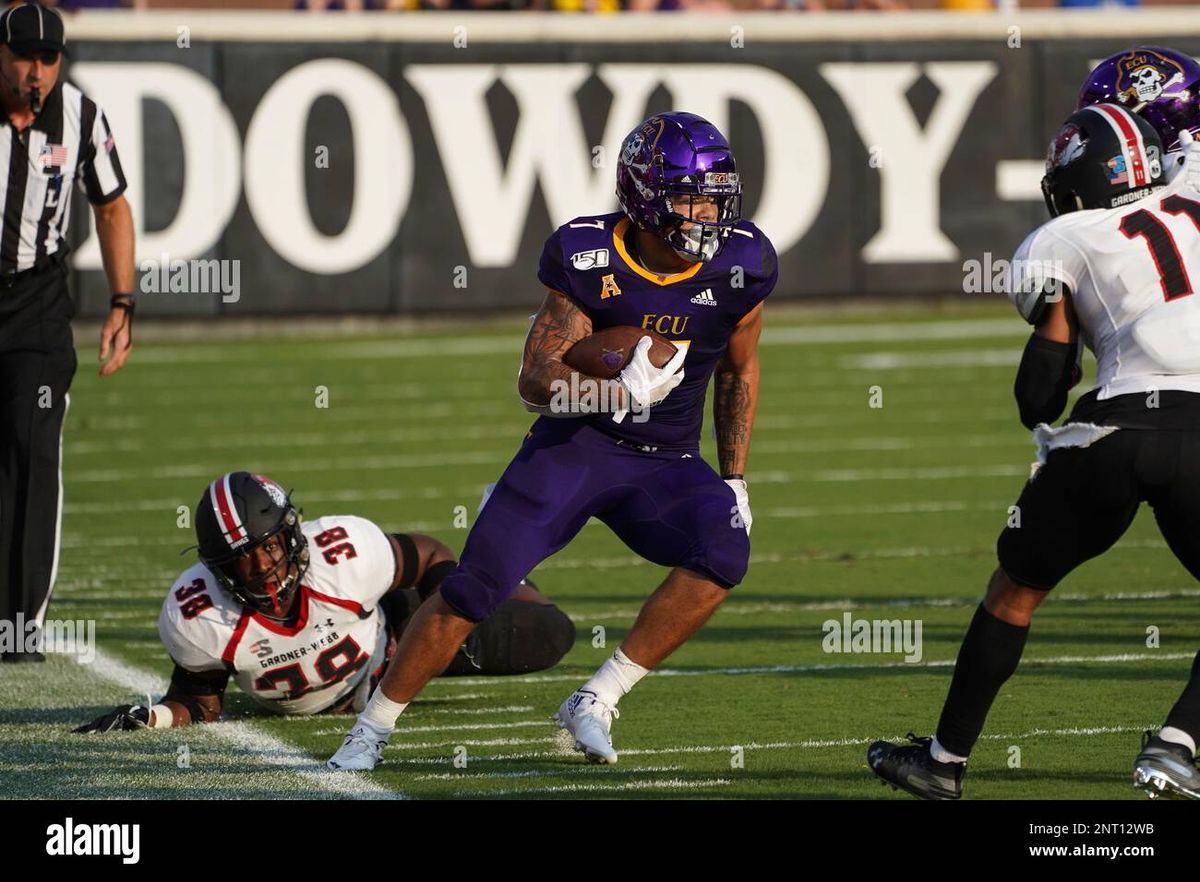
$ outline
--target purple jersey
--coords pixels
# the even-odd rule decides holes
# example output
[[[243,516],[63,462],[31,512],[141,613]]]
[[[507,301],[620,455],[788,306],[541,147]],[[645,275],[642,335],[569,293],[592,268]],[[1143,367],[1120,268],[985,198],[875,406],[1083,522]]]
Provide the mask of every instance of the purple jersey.
[[[604,413],[582,417],[601,432],[636,444],[691,449],[698,447],[708,382],[737,323],[772,292],[778,276],[775,250],[765,235],[749,221],[740,221],[716,258],[672,275],[660,275],[644,268],[633,255],[634,227],[621,212],[577,218],[556,230],[546,241],[537,274],[542,284],[571,298],[588,314],[596,331],[616,326],[633,326],[657,331],[678,345],[686,346],[685,379],[663,402],[650,410],[647,421],[635,422],[630,415],[619,425]]]

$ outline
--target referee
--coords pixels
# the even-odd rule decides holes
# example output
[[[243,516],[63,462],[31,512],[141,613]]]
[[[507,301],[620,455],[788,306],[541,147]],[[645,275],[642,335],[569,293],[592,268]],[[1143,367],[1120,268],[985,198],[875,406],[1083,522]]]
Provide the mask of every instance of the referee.
[[[12,621],[11,632],[26,639],[0,647],[0,661],[9,662],[43,661],[41,634],[57,570],[62,508],[61,439],[76,362],[71,326],[74,308],[68,289],[65,238],[73,187],[78,181],[91,205],[112,296],[110,312],[101,332],[100,376],[108,376],[123,367],[132,347],[134,233],[130,209],[123,195],[126,185],[111,132],[102,111],[75,86],[58,81],[66,39],[60,14],[29,2],[9,8],[0,17],[0,185],[0,485],[0,620]]]

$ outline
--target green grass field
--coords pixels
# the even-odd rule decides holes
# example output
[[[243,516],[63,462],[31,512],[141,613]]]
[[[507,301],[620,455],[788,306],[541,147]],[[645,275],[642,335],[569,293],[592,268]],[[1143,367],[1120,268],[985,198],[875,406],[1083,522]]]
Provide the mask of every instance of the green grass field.
[[[769,312],[762,350],[763,384],[748,477],[755,520],[750,574],[705,630],[625,699],[613,733],[621,764],[594,768],[565,747],[548,716],[615,647],[663,572],[637,559],[600,525],[589,525],[569,548],[534,571],[536,580],[579,625],[578,643],[558,668],[534,677],[436,680],[402,718],[380,771],[365,776],[324,774],[319,767],[339,744],[351,718],[284,719],[261,716],[231,687],[230,720],[209,726],[82,739],[68,730],[111,706],[162,688],[171,666],[154,630],[160,603],[174,576],[191,562],[192,531],[178,527],[179,506],[193,507],[210,478],[234,468],[260,471],[293,488],[307,515],[359,513],[390,529],[429,532],[460,549],[467,533],[453,524],[458,505],[473,515],[481,488],[501,471],[531,423],[515,396],[520,324],[355,338],[140,344],[126,371],[101,383],[90,338],[81,349],[65,444],[66,501],[61,566],[51,617],[95,620],[101,657],[89,666],[55,655],[43,666],[0,666],[0,796],[13,797],[721,797],[909,798],[881,788],[864,764],[867,742],[934,728],[957,647],[994,565],[994,542],[1034,458],[1029,435],[1018,423],[1010,388],[1026,329],[1006,308],[910,310],[827,319]],[[1183,686],[1200,637],[1196,585],[1169,554],[1145,510],[1115,550],[1074,573],[1039,611],[1019,674],[1001,692],[966,779],[968,798],[1135,798],[1129,772],[1141,729],[1158,726]],[[848,612],[856,618],[921,620],[924,640],[921,664],[905,664],[902,654],[826,654],[821,623]],[[871,386],[882,388],[883,407],[869,407]],[[606,649],[592,645],[595,627],[605,628]],[[1161,646],[1147,647],[1148,627],[1159,629]],[[328,389],[328,408],[314,406],[320,386]]]

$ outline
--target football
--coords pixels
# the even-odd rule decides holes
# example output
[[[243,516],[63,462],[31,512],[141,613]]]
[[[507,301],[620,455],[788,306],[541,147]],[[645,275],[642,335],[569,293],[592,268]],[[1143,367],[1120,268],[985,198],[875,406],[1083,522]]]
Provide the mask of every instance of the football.
[[[563,363],[585,374],[605,379],[615,378],[629,361],[638,342],[644,336],[649,336],[653,341],[649,353],[651,363],[660,368],[666,365],[676,353],[676,346],[664,336],[652,330],[646,330],[632,326],[615,326],[594,333],[576,342],[563,356]]]

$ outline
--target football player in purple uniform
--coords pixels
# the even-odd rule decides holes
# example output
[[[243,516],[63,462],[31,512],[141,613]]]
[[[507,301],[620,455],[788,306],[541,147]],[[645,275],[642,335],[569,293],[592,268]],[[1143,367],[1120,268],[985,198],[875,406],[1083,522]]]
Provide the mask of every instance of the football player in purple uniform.
[[[759,381],[757,350],[764,301],[777,282],[776,254],[766,235],[741,217],[741,185],[730,145],[714,125],[691,113],[673,112],[653,116],[631,132],[622,145],[616,174],[620,212],[577,218],[556,230],[545,244],[538,275],[547,293],[526,341],[518,392],[529,410],[540,414],[470,532],[459,565],[414,616],[379,687],[328,766],[335,769],[374,769],[399,715],[453,654],[476,623],[485,619],[538,563],[566,546],[592,516],[604,523],[641,557],[670,570],[643,607],[620,648],[558,708],[554,718],[591,762],[616,763],[610,730],[619,698],[701,628],[747,571],[751,517],[744,478]],[[653,366],[644,337],[606,396],[560,395],[605,381],[568,368],[562,357],[573,344],[592,333],[619,325],[657,331],[672,341],[680,352],[661,368]],[[714,413],[720,473],[703,461],[698,447],[706,388],[715,375]]]

